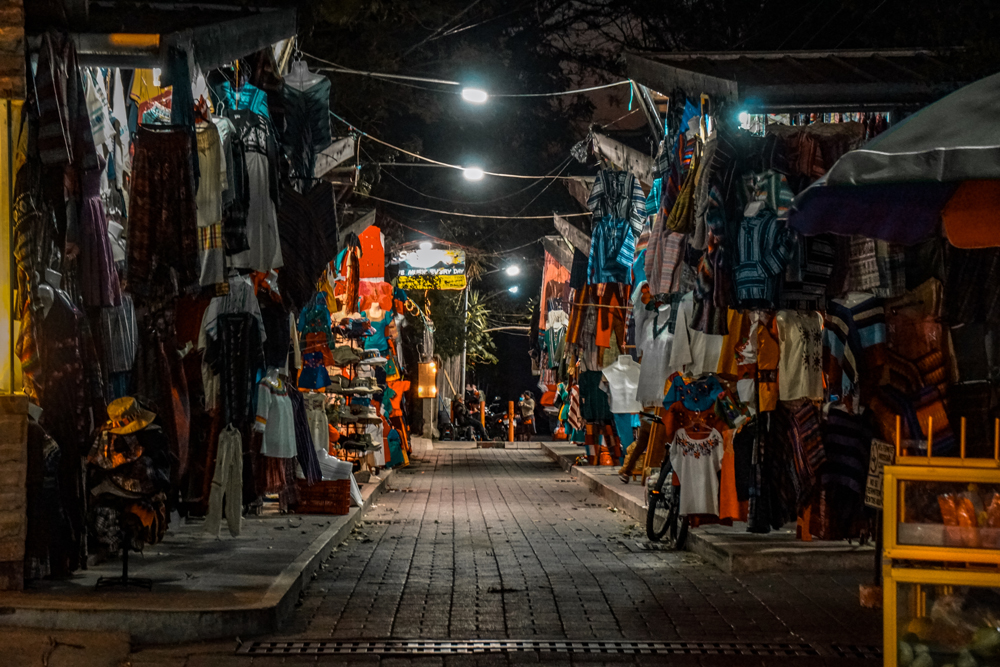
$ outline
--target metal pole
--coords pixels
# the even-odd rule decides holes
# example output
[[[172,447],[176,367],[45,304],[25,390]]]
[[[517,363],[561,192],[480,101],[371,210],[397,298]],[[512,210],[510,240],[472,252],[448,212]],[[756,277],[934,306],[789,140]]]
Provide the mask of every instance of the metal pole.
[[[514,442],[514,435],[515,429],[514,424],[515,420],[514,411],[514,401],[509,401],[508,420],[508,441]]]
[[[466,382],[467,346],[468,324],[467,320],[468,316],[468,295],[470,287],[467,283],[463,296],[463,348],[461,358],[461,371],[459,392],[461,397],[464,401],[464,394]]]

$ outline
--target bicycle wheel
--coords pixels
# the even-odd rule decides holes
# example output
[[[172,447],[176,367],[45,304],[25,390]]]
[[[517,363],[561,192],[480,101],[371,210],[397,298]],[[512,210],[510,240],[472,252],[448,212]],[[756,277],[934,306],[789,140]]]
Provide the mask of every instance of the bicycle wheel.
[[[650,492],[647,512],[646,531],[648,539],[655,542],[659,541],[666,535],[672,524],[676,524],[676,500],[673,492],[674,486],[669,482],[672,478],[672,469],[668,461],[662,467],[654,489]]]

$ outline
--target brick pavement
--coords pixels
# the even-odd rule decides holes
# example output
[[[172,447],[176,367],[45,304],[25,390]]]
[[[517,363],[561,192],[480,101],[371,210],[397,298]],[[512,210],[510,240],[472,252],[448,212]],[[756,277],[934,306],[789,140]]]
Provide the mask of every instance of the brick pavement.
[[[420,453],[409,468],[397,472],[390,491],[365,517],[364,527],[334,551],[306,592],[290,625],[274,640],[375,639],[385,638],[741,641],[746,642],[805,641],[828,649],[831,642],[880,645],[881,616],[857,606],[857,584],[865,580],[866,572],[727,575],[693,555],[648,549],[641,526],[610,508],[536,450],[433,450]],[[726,656],[635,657],[599,655],[552,656],[531,654],[413,658],[321,657],[319,664],[442,665],[558,664],[763,665],[844,664],[831,658],[734,658]],[[167,654],[148,649],[132,656],[135,667],[168,665]],[[207,664],[250,664],[250,657],[231,656],[214,663],[209,653],[189,656],[185,667]],[[316,657],[254,658],[253,664],[315,664]]]

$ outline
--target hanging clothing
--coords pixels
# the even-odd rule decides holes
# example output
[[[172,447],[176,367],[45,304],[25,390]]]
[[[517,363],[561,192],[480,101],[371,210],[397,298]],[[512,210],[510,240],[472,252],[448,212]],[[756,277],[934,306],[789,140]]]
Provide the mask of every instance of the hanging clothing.
[[[263,435],[260,454],[265,457],[285,459],[295,458],[297,453],[296,444],[294,411],[287,384],[281,379],[272,380],[265,378],[258,383],[257,411],[255,429]]]
[[[249,177],[246,165],[245,146],[242,137],[231,120],[226,117],[214,117],[213,120],[219,132],[226,164],[226,187],[223,193],[223,202],[222,219],[224,244],[226,255],[232,255],[249,250],[246,230],[249,204]]]
[[[283,266],[276,210],[279,200],[278,190],[279,186],[277,146],[271,124],[264,116],[249,110],[231,110],[226,113],[239,132],[244,145],[249,188],[247,223],[246,224],[249,249],[233,256],[233,265],[239,268],[250,268],[256,271],[265,272]]]
[[[82,199],[79,217],[79,237],[80,253],[78,266],[81,285],[81,294],[86,305],[91,306],[114,306],[121,302],[121,289],[108,234],[108,224],[101,196],[101,183],[104,160],[101,158],[99,168],[82,173],[80,179]]]
[[[222,223],[223,198],[228,184],[227,162],[224,155],[220,133],[215,123],[204,123],[196,126],[199,171],[200,175],[196,199],[199,237],[200,284],[204,286],[224,282],[225,278],[225,259]]]
[[[588,283],[594,284],[607,283],[630,283],[629,274],[634,257],[635,241],[641,233],[646,218],[645,197],[639,182],[631,173],[602,170],[597,176],[587,203],[588,208],[594,213],[592,240],[588,265]]]
[[[610,420],[612,417],[607,394],[599,388],[603,374],[598,370],[581,372],[579,380],[580,414],[583,420],[590,423]]]
[[[712,429],[707,436],[699,438],[688,434],[686,428],[680,428],[675,433],[670,448],[670,456],[671,464],[681,483],[680,503],[679,511],[682,516],[697,514],[719,515],[719,474],[725,449],[722,435],[717,429]]]
[[[303,90],[293,87],[286,82],[282,88],[285,116],[285,130],[283,134],[283,141],[286,153],[289,157],[292,177],[312,179],[317,155],[332,144],[330,117],[330,100],[331,84],[328,78],[321,77],[319,81]]]
[[[778,312],[775,319],[777,325],[778,339],[781,346],[778,374],[779,394],[781,400],[789,401],[805,398],[813,400],[822,400],[824,396],[823,375],[823,315],[818,312],[801,312],[784,310]]]
[[[169,127],[152,127],[143,125],[138,128],[135,139],[130,200],[131,206],[128,225],[128,281],[130,291],[137,294],[165,293],[172,282],[169,267],[176,270],[180,287],[184,288],[197,283],[200,275],[192,147],[188,130]]]
[[[881,299],[870,297],[850,307],[840,300],[831,300],[828,305],[824,329],[824,366],[831,396],[846,396],[862,385],[872,391],[881,377],[881,371],[886,359],[886,331],[884,310]]]
[[[209,507],[204,526],[204,532],[217,538],[224,510],[229,533],[233,537],[237,537],[241,534],[243,521],[242,508],[243,451],[241,432],[229,424],[219,436],[216,465],[212,480]]]
[[[294,426],[296,450],[296,459],[307,483],[314,484],[322,480],[322,474],[319,467],[316,448],[310,427],[305,404],[302,393],[292,388],[289,393],[293,409]]]
[[[754,216],[744,218],[740,225],[736,247],[737,261],[732,274],[736,289],[737,301],[742,308],[773,308],[776,303],[778,280],[785,269],[788,250],[788,235],[785,226],[774,211],[763,206]]]
[[[293,307],[302,308],[316,291],[316,284],[321,278],[328,263],[336,257],[337,247],[327,242],[331,231],[335,241],[337,232],[336,197],[332,183],[320,182],[303,194],[289,186],[284,189],[278,215],[278,226],[283,257],[293,257],[297,260],[278,273],[281,296]]]
[[[696,377],[706,373],[714,373],[717,369],[722,348],[723,336],[702,333],[691,326],[693,310],[693,293],[687,293],[680,302],[673,341],[672,340],[668,369],[672,372],[687,372]]]
[[[100,312],[100,327],[99,336],[101,343],[103,365],[108,373],[119,373],[131,371],[135,360],[137,340],[137,326],[133,301],[130,295],[124,293],[120,305],[102,308]]]

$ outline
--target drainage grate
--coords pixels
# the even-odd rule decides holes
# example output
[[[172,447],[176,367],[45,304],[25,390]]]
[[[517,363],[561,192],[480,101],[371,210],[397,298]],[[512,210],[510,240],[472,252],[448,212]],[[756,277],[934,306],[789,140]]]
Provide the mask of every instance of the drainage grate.
[[[807,643],[678,642],[561,641],[509,640],[451,641],[388,640],[380,641],[255,642],[243,644],[237,653],[256,655],[325,655],[330,654],[427,655],[536,652],[542,653],[605,654],[782,656],[788,657],[821,655],[812,645]]]
[[[556,483],[571,483],[576,482],[576,479],[557,479],[553,480]]]
[[[874,659],[882,657],[882,650],[881,646],[869,645],[837,644],[831,644],[831,649],[836,656],[840,658]]]

